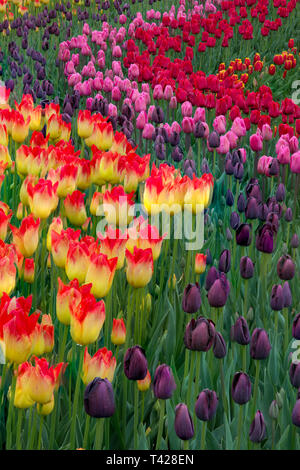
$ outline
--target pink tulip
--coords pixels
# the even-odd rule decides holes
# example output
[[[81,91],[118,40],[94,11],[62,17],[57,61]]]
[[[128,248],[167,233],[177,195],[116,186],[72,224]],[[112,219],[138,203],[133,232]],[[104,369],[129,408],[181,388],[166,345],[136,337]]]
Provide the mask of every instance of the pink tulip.
[[[105,57],[100,57],[102,58],[97,59],[97,63],[100,69],[105,69]]]
[[[146,123],[144,128],[143,130],[142,137],[146,139],[151,140],[155,131],[155,129],[153,125],[149,123]]]
[[[122,99],[122,95],[121,92],[118,87],[113,87],[112,92],[112,93],[111,97],[113,101],[117,101],[117,102],[121,100]]]
[[[139,95],[134,102],[135,111],[139,113],[142,111],[146,111],[146,106],[147,108],[146,101],[146,100],[144,96],[143,95]]]
[[[299,174],[300,172],[300,151],[299,151],[295,153],[294,152],[291,156],[290,163],[290,168],[293,173],[295,173]]]
[[[184,133],[189,134],[193,132],[194,130],[194,122],[192,118],[190,117],[184,117],[182,121],[182,129]]]
[[[81,82],[82,78],[80,74],[78,73],[77,73],[70,75],[68,78],[68,85],[71,87],[75,87],[75,85]]]
[[[92,110],[93,102],[94,102],[93,98],[89,97],[88,99],[87,97],[86,104],[86,110],[87,108],[90,112]]]
[[[172,98],[173,94],[173,90],[171,86],[170,85],[166,85],[165,89],[164,90],[164,99],[168,101]]]
[[[230,149],[233,149],[237,147],[238,137],[234,132],[230,130],[225,134],[230,144]]]
[[[220,115],[216,117],[213,122],[213,127],[220,135],[225,134],[226,130],[226,119],[224,115]],[[228,142],[228,139],[227,140]]]
[[[239,148],[239,152],[241,156],[242,161],[243,165],[246,161],[247,156],[246,149],[244,148]]]
[[[262,143],[262,137],[256,133],[256,134],[251,135],[250,138],[249,143],[250,141],[250,148],[255,152],[259,152],[261,151],[263,146]]]
[[[159,84],[155,86],[153,92],[153,97],[155,100],[159,100],[163,99],[163,90],[161,85]]]
[[[181,131],[181,127],[177,121],[175,121],[171,124],[171,128],[172,132],[177,132],[179,134]]]
[[[122,13],[119,17],[119,23],[121,24],[125,24],[127,20],[127,17],[123,14]]]
[[[88,23],[85,23],[83,27],[83,31],[82,29],[83,34],[90,35],[90,28]]]
[[[149,121],[153,120],[152,119],[152,115],[154,110],[155,110],[155,106],[154,105],[150,105],[152,106],[149,106],[147,116]]]
[[[103,91],[107,93],[111,92],[113,87],[113,83],[111,79],[108,77],[106,77],[103,82]]]
[[[292,154],[296,153],[299,149],[299,141],[296,136],[294,136],[290,139],[289,144],[289,146],[291,154]]]
[[[112,56],[115,58],[121,58],[122,56],[122,51],[120,47],[121,46],[115,46],[112,51]]]
[[[194,121],[195,123],[200,122],[198,121],[204,122],[206,121],[205,110],[205,108],[199,107],[197,107],[194,116]]]
[[[217,152],[220,154],[226,154],[230,149],[230,145],[229,141],[226,136],[222,135],[220,137],[220,144],[218,148],[217,147]]]
[[[136,119],[136,125],[137,129],[141,129],[140,130],[144,129],[145,125],[147,122],[147,115],[146,111],[141,111],[138,115]]]
[[[233,122],[231,128],[232,132],[234,132],[238,137],[242,137],[246,135],[246,128],[245,123],[243,118],[237,117],[236,117]]]
[[[181,108],[181,112],[183,117],[191,117],[192,115],[193,109],[192,105],[189,101],[185,101],[187,102],[182,103]]]
[[[284,146],[281,146],[278,153],[277,154],[277,158],[280,164],[289,164],[290,162],[290,149],[288,145]]]
[[[175,96],[172,96],[170,100],[170,104],[169,105],[171,109],[176,109],[177,107],[177,100]]]
[[[95,91],[99,91],[103,89],[103,79],[99,78],[100,77],[95,77],[93,81],[93,88]]]
[[[121,63],[118,61],[113,61],[112,64],[112,70],[114,75],[121,77],[123,77],[123,73]]]
[[[264,141],[270,141],[272,139],[272,135],[273,133],[271,127],[270,128],[269,124],[265,123],[262,127],[262,137]]]
[[[118,111],[117,108],[114,104],[110,103],[109,102],[108,109],[108,115],[111,117],[115,117],[116,119],[118,115]]]

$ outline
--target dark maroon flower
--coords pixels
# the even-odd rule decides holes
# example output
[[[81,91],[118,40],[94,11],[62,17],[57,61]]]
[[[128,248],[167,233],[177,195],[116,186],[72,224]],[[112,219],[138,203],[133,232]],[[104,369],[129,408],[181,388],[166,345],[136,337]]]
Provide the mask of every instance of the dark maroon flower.
[[[210,320],[203,317],[200,317],[196,319],[193,319],[187,324],[184,337],[184,343],[187,349],[201,351],[208,351],[212,346],[214,341],[215,335],[215,330],[214,323]]]
[[[200,420],[205,421],[209,421],[215,416],[218,405],[218,398],[216,392],[208,389],[204,389],[198,396],[195,406],[196,415]]]
[[[266,427],[264,419],[262,412],[259,409],[256,413],[255,417],[252,422],[250,427],[249,438],[252,442],[257,443],[258,443],[265,439],[266,433]]]
[[[248,345],[250,342],[250,334],[247,322],[245,318],[241,316],[236,320],[236,321],[231,330],[231,335],[234,342],[235,340],[238,344],[243,345]]]
[[[96,377],[93,381],[88,384],[85,390],[84,395],[84,407],[87,414],[95,418],[102,418],[109,417],[113,415],[115,411],[115,407],[114,394],[112,386],[108,379],[103,379]]]
[[[124,359],[124,372],[126,376],[129,380],[141,380],[145,378],[147,374],[147,370],[148,366],[146,357],[145,356],[145,352],[140,346],[136,345],[136,346],[130,348],[126,351]]]
[[[240,405],[246,404],[250,399],[251,397],[251,390],[252,390],[250,378],[249,377],[246,373],[242,372],[237,372],[234,376],[233,378],[231,390],[232,398],[234,401]]]
[[[181,403],[176,406],[175,411],[175,420],[174,424],[176,435],[182,440],[187,440],[191,439],[194,435],[194,428],[192,419],[186,404]]]
[[[269,339],[267,332],[263,329],[259,328],[257,328],[253,331],[250,344],[250,354],[253,359],[260,360],[266,359],[269,355],[271,348],[271,347]]]
[[[185,287],[183,295],[182,304],[182,309],[187,313],[196,313],[199,309],[201,305],[201,300],[200,287],[198,283],[194,284],[189,284]]]

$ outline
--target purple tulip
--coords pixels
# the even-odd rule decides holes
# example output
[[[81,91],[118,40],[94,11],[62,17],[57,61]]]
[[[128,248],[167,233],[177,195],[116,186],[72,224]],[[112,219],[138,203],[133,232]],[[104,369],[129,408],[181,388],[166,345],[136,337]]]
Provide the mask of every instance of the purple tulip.
[[[97,418],[102,418],[109,417],[113,415],[115,411],[115,407],[114,394],[112,386],[108,379],[103,379],[96,377],[93,381],[88,384],[85,390],[84,395],[84,406],[86,413],[92,417]]]
[[[200,317],[196,319],[193,319],[187,324],[184,337],[184,343],[187,349],[199,351],[208,351],[212,346],[214,341],[215,335],[215,328],[213,322],[203,317]]]
[[[258,410],[255,415],[250,427],[249,438],[252,442],[257,443],[258,443],[265,439],[266,433],[266,427],[264,419],[262,412]]]
[[[255,328],[252,334],[250,345],[250,354],[253,359],[260,360],[266,359],[269,355],[271,348],[270,342],[269,339],[267,332],[263,329],[259,328]]]
[[[148,365],[147,360],[145,356],[145,352],[140,346],[136,345],[136,346],[130,348],[126,351],[124,359],[124,372],[126,376],[129,380],[141,380],[145,378],[147,374]]]
[[[209,421],[215,416],[218,405],[218,398],[216,392],[208,389],[204,389],[198,396],[195,406],[196,415],[200,420],[205,421]]]
[[[176,388],[175,380],[174,379],[171,368],[167,364],[163,364],[158,366],[155,372],[153,383],[153,388],[155,397],[159,399],[166,399],[171,398],[173,392]]]
[[[176,435],[182,440],[190,440],[194,435],[194,428],[192,419],[186,404],[181,403],[176,406],[175,411],[175,420],[174,424]]]
[[[241,405],[245,404],[250,400],[251,396],[251,390],[252,390],[250,378],[249,377],[246,373],[242,372],[237,372],[234,376],[233,378],[231,390],[232,398],[237,404]]]

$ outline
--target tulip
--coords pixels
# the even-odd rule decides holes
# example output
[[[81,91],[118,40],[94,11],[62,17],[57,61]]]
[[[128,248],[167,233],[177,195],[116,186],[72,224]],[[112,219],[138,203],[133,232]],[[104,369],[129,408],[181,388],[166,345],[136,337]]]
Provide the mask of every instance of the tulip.
[[[300,363],[291,363],[291,365],[289,371],[289,375],[291,383],[295,388],[299,389],[300,385]]]
[[[257,443],[262,442],[265,438],[266,432],[266,428],[264,418],[262,413],[259,409],[255,415],[250,427],[249,438],[252,442]]]
[[[78,226],[82,226],[87,219],[86,208],[85,210],[84,200],[85,194],[77,190],[72,193],[73,194],[68,194],[64,202],[64,206],[66,215],[71,224]]]
[[[245,279],[249,279],[253,277],[254,271],[254,265],[250,257],[245,256],[241,258],[240,263],[240,271],[241,277]]]
[[[245,318],[240,316],[236,321],[231,330],[232,340],[237,342],[238,344],[243,345],[248,345],[250,342],[250,335],[248,326],[247,322]]]
[[[143,392],[147,391],[150,387],[151,383],[151,376],[149,372],[148,370],[145,378],[137,381],[138,390],[142,392]]]
[[[208,270],[208,272],[206,277],[205,288],[208,292],[209,290],[217,279],[219,278],[219,274],[217,270],[214,266],[210,266],[212,267]]]
[[[112,343],[118,346],[124,344],[126,339],[126,328],[123,319],[115,319],[114,317],[113,321],[113,325],[112,329],[111,338]]]
[[[249,377],[246,373],[242,372],[237,372],[234,376],[232,383],[231,392],[232,398],[237,404],[241,405],[245,404],[250,400],[251,396],[251,382]]]
[[[206,266],[206,262],[207,256],[201,253],[197,253],[195,256],[195,273],[197,274],[201,274],[205,272]]]
[[[220,146],[220,138],[219,134],[215,131],[213,131],[209,134],[208,139],[208,144],[212,149],[216,148]]]
[[[56,208],[58,204],[57,189],[58,183],[52,184],[50,180],[39,179],[38,183],[34,186],[29,182],[27,187],[30,209],[34,217],[37,218],[46,219]]]
[[[274,249],[274,232],[270,223],[266,223],[261,227],[259,229],[256,238],[256,248],[260,251],[264,253],[272,253]]]
[[[35,329],[39,314],[33,314],[29,316],[22,310],[18,309],[13,317],[3,325],[3,339],[5,346],[5,356],[7,361],[18,364],[26,361],[30,354],[32,347],[33,333]]]
[[[229,189],[228,188],[226,195],[226,204],[230,207],[232,207],[234,203],[234,198],[231,190]]]
[[[253,359],[259,360],[266,359],[269,355],[271,348],[267,332],[263,329],[260,328],[256,328],[253,332],[251,337],[250,348],[250,354]]]
[[[220,277],[222,278],[216,280],[211,287],[208,292],[208,299],[210,306],[217,308],[223,307],[226,303],[230,289],[229,283],[224,274],[224,277]]]
[[[26,376],[27,384],[25,389],[32,400],[42,405],[51,402],[53,395],[54,390],[58,383],[60,373],[62,369],[63,363],[58,364],[56,367],[49,367],[49,365],[45,358],[37,359],[39,358],[35,357],[35,366],[31,366],[28,370]]]
[[[232,212],[230,218],[230,225],[233,230],[237,230],[240,225],[240,218],[238,213],[236,212]]]
[[[213,346],[213,352],[214,356],[218,359],[221,359],[225,357],[227,353],[227,349],[225,341],[221,333],[217,332],[216,333]]]
[[[198,395],[195,407],[196,416],[203,421],[208,421],[212,419],[215,415],[217,410],[218,404],[218,398],[216,392],[208,389],[205,389]]]
[[[237,200],[237,208],[240,213],[244,212],[246,208],[246,203],[247,205],[245,198],[242,193],[240,193]]]
[[[147,360],[145,356],[145,352],[140,346],[136,345],[136,346],[129,348],[126,352],[124,358],[124,372],[126,376],[129,380],[142,380],[146,377],[148,368]]]
[[[283,309],[284,305],[284,300],[283,289],[281,285],[273,285],[271,293],[270,303],[272,310],[279,311]]]
[[[103,418],[110,417],[114,414],[115,410],[115,405],[114,394],[112,386],[108,379],[103,379],[96,376],[92,382],[88,384],[85,390],[84,395],[84,407],[87,414],[92,417],[97,418]]]
[[[126,255],[127,265],[126,274],[128,283],[135,288],[145,287],[150,281],[152,277],[153,271],[153,256],[151,248],[145,249],[139,249],[134,246],[133,255],[130,251],[126,249]]]
[[[167,364],[163,364],[158,366],[155,372],[153,383],[153,389],[155,397],[159,399],[167,399],[172,397],[173,392],[176,388],[175,380],[174,379],[171,368]]]
[[[39,233],[40,219],[35,220],[33,216],[29,214],[29,216],[23,219],[20,228],[15,227],[10,225],[13,235],[13,240],[15,244],[18,248],[21,253],[27,258],[31,257],[35,252],[37,248],[39,239]]]
[[[114,374],[116,366],[116,359],[112,356],[112,352],[107,350],[105,347],[97,351],[92,358],[89,354],[86,346],[84,354],[84,358],[82,372],[82,380],[85,385],[91,382],[97,377],[103,379],[107,378],[111,383],[113,380]]]
[[[80,303],[72,308],[70,314],[70,331],[72,339],[78,344],[87,345],[96,341],[102,328],[105,318],[105,305],[103,301],[96,302],[96,301],[93,295],[88,293],[81,298]]]
[[[66,273],[70,281],[71,280],[77,279],[81,285],[85,280],[87,271],[89,264],[89,252],[87,247],[83,243],[79,242],[70,242],[69,247],[67,254],[65,268]]]
[[[300,399],[297,399],[297,400],[294,406],[292,413],[292,421],[295,426],[300,427]]]
[[[201,305],[201,300],[200,287],[198,283],[194,284],[188,284],[185,288],[183,295],[182,304],[182,309],[187,313],[196,313],[199,309]]]
[[[222,251],[222,252],[219,259],[219,268],[218,266],[219,271],[226,273],[230,270],[231,262],[231,255],[229,250],[226,249]]]
[[[292,237],[291,242],[291,246],[294,250],[295,249],[299,247],[299,238],[297,234],[295,233]]]
[[[280,183],[276,191],[276,198],[277,202],[283,202],[285,198],[285,188],[284,184]]]
[[[113,258],[109,259],[106,255],[102,254],[98,254],[94,253],[90,258],[89,264],[87,270],[85,278],[85,283],[91,283],[92,285],[91,293],[98,298],[105,297],[108,293],[111,287],[114,277],[117,266],[118,258]]]
[[[214,341],[215,335],[215,328],[213,322],[203,317],[198,317],[197,320],[193,319],[187,324],[184,337],[184,343],[186,348],[191,350],[198,351],[208,351],[212,346]]]
[[[284,255],[279,258],[277,265],[277,273],[280,279],[285,280],[290,280],[294,277],[295,273],[295,265],[292,259],[289,255]]]
[[[248,246],[251,244],[252,238],[252,226],[249,224],[242,224],[237,228],[236,233],[236,243],[241,246]]]
[[[174,424],[176,435],[182,440],[188,440],[193,438],[194,434],[194,429],[193,422],[191,416],[187,407],[184,403],[181,403],[176,406],[175,411],[175,420]]]
[[[300,313],[298,313],[294,318],[292,328],[292,334],[295,339],[300,339]]]

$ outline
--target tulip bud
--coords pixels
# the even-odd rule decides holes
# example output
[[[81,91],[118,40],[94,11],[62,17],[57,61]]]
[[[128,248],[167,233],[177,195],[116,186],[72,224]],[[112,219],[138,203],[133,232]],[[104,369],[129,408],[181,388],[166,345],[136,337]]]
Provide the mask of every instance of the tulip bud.
[[[291,242],[291,246],[294,250],[295,249],[299,247],[299,238],[297,234],[295,233],[292,237]]]
[[[255,219],[258,217],[259,213],[259,206],[257,201],[258,200],[253,197],[250,197],[247,201],[245,212],[246,219]]]
[[[237,208],[240,213],[244,212],[246,207],[246,201],[244,195],[241,193],[240,193],[237,200]]]
[[[288,281],[286,281],[283,285],[283,292],[284,304],[284,308],[290,307],[292,304],[292,295]]]
[[[173,392],[176,388],[176,384],[173,376],[171,368],[165,364],[161,364],[163,365],[158,366],[155,372],[153,383],[153,389],[155,397],[159,399],[167,399],[172,397]]]
[[[197,274],[201,274],[205,272],[207,260],[207,256],[201,253],[197,253],[195,256],[195,273]]]
[[[233,206],[234,202],[234,198],[231,190],[229,189],[228,188],[226,195],[226,203],[229,207]]]
[[[214,283],[219,277],[219,275],[217,269],[216,270],[215,266],[210,266],[212,267],[208,270],[205,283],[205,289],[208,291]]]
[[[199,309],[201,305],[201,300],[200,287],[198,283],[194,284],[188,284],[185,289],[183,294],[182,305],[182,309],[187,313],[196,313]]]
[[[241,180],[243,178],[244,172],[244,167],[242,163],[237,163],[234,167],[234,171],[233,173],[235,178],[239,180]]]
[[[267,332],[263,329],[259,328],[257,328],[253,331],[250,344],[250,354],[253,359],[260,360],[266,359],[269,355],[271,348]]]
[[[277,403],[276,400],[273,400],[270,405],[269,410],[269,414],[270,418],[275,420],[278,419],[279,413],[279,408]]]
[[[225,249],[226,250],[223,250],[220,256],[218,270],[219,268],[219,271],[226,273],[230,270],[231,262],[231,255],[229,250]]]
[[[214,356],[218,359],[221,359],[225,357],[227,353],[227,349],[225,341],[221,333],[217,332],[216,331],[213,347],[213,352]]]
[[[289,375],[291,384],[296,388],[299,389],[300,385],[300,363],[291,363],[291,365],[289,371]]]
[[[266,204],[260,203],[258,206],[258,216],[259,220],[264,221],[266,221],[268,216],[269,212],[268,206]]]
[[[274,248],[274,232],[270,223],[266,223],[261,227],[259,228],[258,233],[256,237],[256,248],[260,251],[266,253],[272,253]]]
[[[232,398],[237,404],[241,405],[245,404],[250,400],[251,396],[251,382],[249,377],[246,373],[242,372],[237,372],[234,376],[233,378],[231,390]]]
[[[35,268],[34,259],[32,258],[26,258],[24,262],[24,281],[31,284],[34,282]]]
[[[118,319],[113,319],[113,324],[111,336],[111,342],[116,345],[121,345],[125,343],[126,337],[126,328],[124,322],[122,318]]]
[[[297,399],[297,400],[293,409],[292,414],[292,421],[295,426],[300,427],[300,399]]]
[[[129,380],[141,380],[145,378],[147,374],[147,370],[148,366],[146,357],[145,356],[145,352],[140,346],[136,345],[136,346],[130,348],[126,351],[124,359],[124,372],[126,376]]]
[[[271,293],[270,305],[271,305],[272,310],[278,311],[282,310],[284,306],[284,302],[283,289],[281,285],[273,285]]]
[[[229,228],[227,226],[226,231],[226,237],[227,241],[230,241],[228,242],[232,241],[233,237],[231,232]]]
[[[236,233],[236,243],[241,246],[248,246],[251,244],[252,238],[252,226],[249,224],[242,224],[237,228]]]
[[[285,187],[283,183],[280,183],[278,186],[278,187],[275,194],[276,200],[278,202],[283,202],[285,198]]]
[[[292,259],[289,255],[284,255],[279,258],[277,265],[277,273],[280,279],[285,280],[290,280],[294,277],[295,273],[295,265]]]
[[[258,443],[265,439],[266,432],[266,428],[264,419],[263,415],[259,409],[256,413],[254,420],[252,422],[250,427],[249,438],[252,442],[257,443]]]
[[[92,417],[96,418],[100,418],[109,417],[113,415],[115,411],[115,405],[114,394],[112,386],[108,379],[103,379],[96,377],[93,381],[88,384],[85,390],[84,395],[84,407],[87,414]]]
[[[216,280],[211,287],[208,292],[208,301],[210,305],[211,306],[217,308],[223,307],[226,303],[227,299],[230,289],[229,283],[226,278],[225,276],[218,279]]]
[[[215,328],[213,322],[203,317],[198,317],[197,320],[193,319],[187,324],[184,337],[184,343],[186,348],[191,350],[204,351],[208,351],[212,346],[214,341],[215,335]]]
[[[195,406],[196,415],[200,420],[205,421],[209,421],[215,416],[218,405],[218,398],[216,392],[208,389],[204,389],[198,396]]]
[[[300,313],[298,313],[295,317],[293,321],[292,330],[292,334],[295,339],[299,340],[300,338]]]
[[[240,218],[238,213],[236,212],[232,212],[230,218],[230,225],[233,230],[237,230],[240,225]]]
[[[286,221],[287,222],[291,222],[293,219],[293,215],[292,210],[291,208],[287,208],[287,209],[284,216]]]
[[[174,424],[176,435],[182,440],[187,440],[191,439],[194,435],[194,429],[193,422],[191,416],[187,407],[184,403],[181,403],[176,406],[175,411],[175,420]]]
[[[240,271],[241,277],[245,279],[249,279],[253,277],[254,271],[254,266],[252,261],[250,257],[244,256],[243,256],[240,261]]]
[[[244,317],[240,316],[236,321],[231,330],[231,332],[232,340],[237,342],[238,344],[243,345],[248,345],[250,342],[250,335],[248,325],[246,320]]]
[[[209,147],[214,148],[212,149],[219,147],[220,145],[220,138],[219,134],[215,131],[213,131],[209,134],[208,139],[208,143]]]

